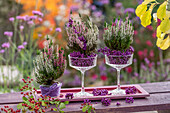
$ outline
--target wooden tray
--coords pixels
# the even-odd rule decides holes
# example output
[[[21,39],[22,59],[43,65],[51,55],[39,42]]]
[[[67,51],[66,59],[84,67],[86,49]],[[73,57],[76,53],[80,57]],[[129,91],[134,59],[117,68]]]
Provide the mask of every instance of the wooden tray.
[[[105,98],[116,99],[126,99],[124,98],[131,96],[129,97],[138,98],[144,98],[150,96],[148,92],[146,92],[140,85],[134,84],[136,85],[121,85],[121,89],[125,89],[129,87],[135,86],[137,88],[137,92],[136,94],[132,94],[112,95],[100,96],[96,96],[80,97],[75,97],[72,99],[66,99],[65,97],[66,93],[76,93],[81,91],[81,88],[67,88],[61,89],[61,91],[60,96],[62,93],[63,97],[55,97],[58,98],[62,101],[84,101],[84,99],[88,98],[90,100],[100,100],[105,97]],[[117,86],[103,86],[99,87],[85,87],[85,91],[91,93],[93,93],[91,92],[95,89],[107,89],[108,91],[113,90],[117,88]],[[37,95],[39,96],[41,95],[41,91],[37,91]]]

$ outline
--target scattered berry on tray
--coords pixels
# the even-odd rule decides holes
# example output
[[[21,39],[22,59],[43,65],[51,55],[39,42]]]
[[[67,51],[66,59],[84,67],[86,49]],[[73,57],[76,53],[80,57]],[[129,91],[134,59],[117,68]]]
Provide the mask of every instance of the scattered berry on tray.
[[[133,103],[134,101],[133,97],[126,97],[126,103]]]
[[[126,92],[125,90],[126,94],[136,94],[137,92],[137,88],[134,86],[126,88]]]
[[[102,98],[101,103],[105,106],[109,106],[111,102],[111,99],[109,98]]]

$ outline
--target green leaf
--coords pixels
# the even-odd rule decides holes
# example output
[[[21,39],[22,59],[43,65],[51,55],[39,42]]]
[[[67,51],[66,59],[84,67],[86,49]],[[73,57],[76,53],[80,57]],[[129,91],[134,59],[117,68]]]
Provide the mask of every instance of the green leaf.
[[[22,109],[22,103],[19,103],[17,106],[18,111],[19,110]]]
[[[91,113],[92,106],[91,105],[88,109],[88,113]]]
[[[64,113],[64,111],[60,110],[60,113]]]
[[[65,101],[64,104],[69,104],[69,101]]]
[[[60,103],[59,107],[60,109],[64,109],[66,107],[64,103]]]
[[[47,105],[43,100],[42,102],[42,106],[47,106]]]
[[[22,98],[24,102],[28,101],[28,99],[27,98],[23,96]]]
[[[82,109],[83,112],[86,112],[88,108],[88,106],[84,106]]]
[[[53,108],[53,111],[57,111],[57,109],[55,108]]]

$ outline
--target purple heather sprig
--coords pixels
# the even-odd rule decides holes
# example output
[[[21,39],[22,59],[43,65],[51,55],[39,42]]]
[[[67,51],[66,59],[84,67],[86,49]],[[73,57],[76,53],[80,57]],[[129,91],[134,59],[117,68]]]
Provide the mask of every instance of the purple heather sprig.
[[[37,15],[41,17],[45,16],[44,15],[42,12],[38,11],[32,11],[32,14]]]
[[[92,93],[94,96],[104,96],[108,94],[108,90],[106,89],[100,89],[102,90],[98,89],[94,89]]]
[[[105,106],[109,106],[111,102],[111,99],[109,98],[102,98],[101,103]]]
[[[137,88],[134,86],[126,88],[126,92],[125,90],[126,94],[136,94],[137,92]]]
[[[133,97],[126,97],[126,101],[125,99],[126,103],[133,103],[134,101]]]
[[[66,93],[65,98],[68,99],[73,99],[74,98],[73,93]]]

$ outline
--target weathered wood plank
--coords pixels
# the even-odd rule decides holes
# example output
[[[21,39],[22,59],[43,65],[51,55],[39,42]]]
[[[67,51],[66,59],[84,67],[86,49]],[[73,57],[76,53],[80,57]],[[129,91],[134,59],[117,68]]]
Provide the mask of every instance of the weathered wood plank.
[[[96,101],[92,102],[95,108],[97,113],[105,113],[103,112],[112,113],[117,113],[130,112],[147,111],[161,110],[165,110],[170,109],[170,93],[159,93],[157,94],[151,94],[150,97],[143,99],[135,99],[134,103],[130,104],[129,103],[125,103],[125,100],[112,100],[111,105],[109,106],[103,106],[100,101]],[[80,107],[81,102],[77,102],[75,103],[70,103],[69,105],[65,106],[67,107],[63,110],[67,113],[67,112],[72,113],[80,113],[81,111]],[[118,101],[122,104],[120,106],[116,106],[116,102]],[[8,105],[16,108],[16,104],[8,104]],[[0,105],[1,108],[4,105]],[[95,102],[98,102],[96,105]],[[52,113],[51,111],[50,113]]]
[[[157,82],[153,83],[148,83],[138,84],[148,92],[151,94],[156,93],[165,93],[170,92],[170,82]]]

